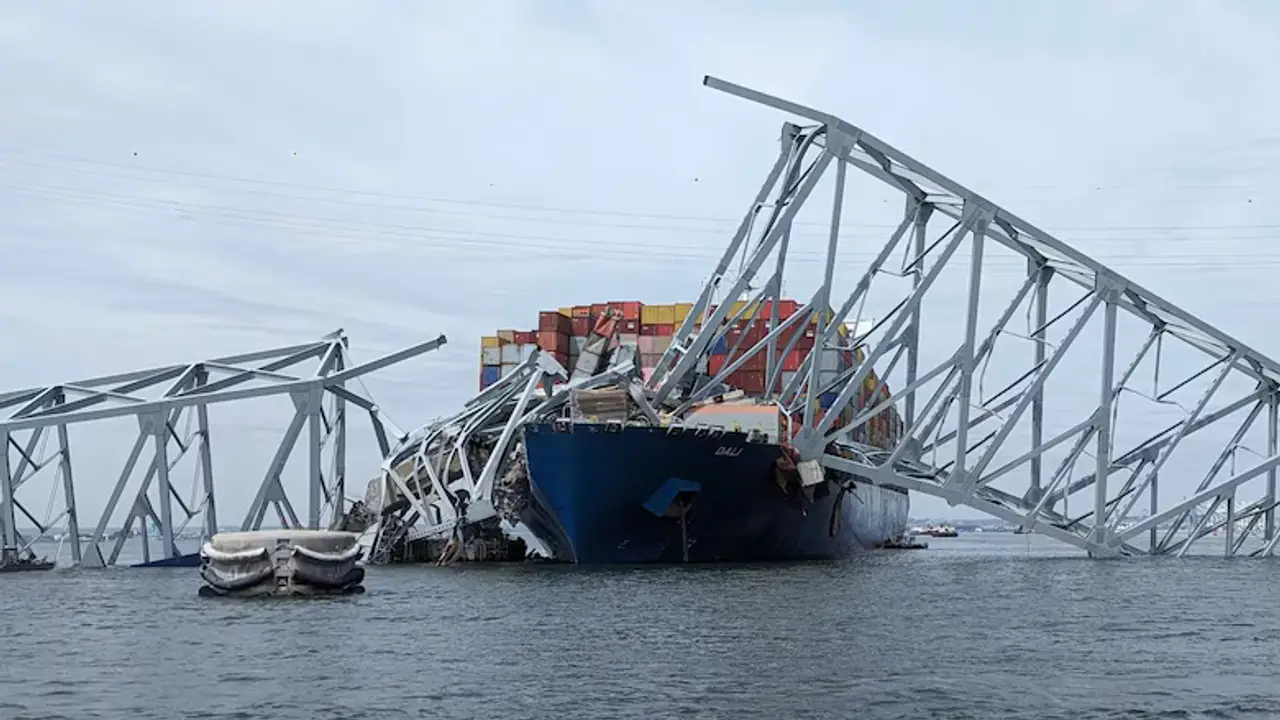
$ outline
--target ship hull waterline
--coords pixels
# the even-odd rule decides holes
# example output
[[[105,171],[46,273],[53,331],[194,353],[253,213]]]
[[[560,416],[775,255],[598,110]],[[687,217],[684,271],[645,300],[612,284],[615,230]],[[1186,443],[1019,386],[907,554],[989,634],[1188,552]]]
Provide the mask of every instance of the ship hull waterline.
[[[526,425],[524,435],[528,475],[528,501],[520,520],[557,561],[588,565],[698,562],[743,562],[834,558],[874,547],[905,534],[910,500],[905,492],[851,479],[846,492],[832,478],[809,488],[780,484],[776,467],[783,449],[775,443],[749,442],[744,432],[725,432],[716,436],[688,431],[672,435],[664,428],[632,426],[611,429],[603,425],[575,423],[569,432],[559,431],[550,422]]]

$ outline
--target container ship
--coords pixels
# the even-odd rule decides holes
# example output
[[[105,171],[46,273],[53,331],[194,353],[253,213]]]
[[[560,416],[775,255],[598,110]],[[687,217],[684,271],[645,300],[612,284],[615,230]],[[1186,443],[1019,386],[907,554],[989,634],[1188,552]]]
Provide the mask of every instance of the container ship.
[[[523,425],[519,472],[507,472],[496,490],[508,520],[523,525],[555,560],[588,564],[780,560],[830,557],[881,545],[905,534],[910,501],[905,491],[873,484],[861,478],[825,468],[820,478],[803,479],[797,468],[799,457],[789,444],[803,420],[791,418],[782,406],[766,399],[766,356],[759,352],[726,378],[724,387],[677,419],[662,413],[656,422],[636,410],[631,389],[622,387],[576,390],[562,417],[537,419]],[[608,302],[540,312],[536,330],[503,330],[482,339],[479,385],[483,391],[539,352],[551,354],[576,379],[594,376],[619,350],[634,356],[641,377],[648,380],[693,304],[646,305],[639,302]],[[736,303],[728,332],[700,359],[699,374],[710,379],[736,359],[735,348],[745,350],[766,337],[772,307]],[[892,408],[849,432],[849,441],[890,450],[902,431],[902,421]],[[841,325],[837,346],[821,352],[820,380],[825,388],[864,356],[852,346],[853,329]],[[801,336],[782,361],[775,396],[794,378],[817,339],[816,317],[807,325],[794,325]],[[888,396],[889,390],[872,372],[834,426],[847,425],[858,409]],[[798,302],[778,301],[779,323],[799,310]],[[835,391],[819,396],[818,417],[834,404]],[[795,336],[790,334],[777,343],[783,349]]]

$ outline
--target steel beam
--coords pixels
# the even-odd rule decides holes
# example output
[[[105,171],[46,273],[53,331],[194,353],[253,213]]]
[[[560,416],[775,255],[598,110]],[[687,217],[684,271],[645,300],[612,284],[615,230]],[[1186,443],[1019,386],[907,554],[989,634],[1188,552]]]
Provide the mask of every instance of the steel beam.
[[[155,523],[164,559],[173,559],[181,550],[184,529],[199,515],[199,537],[206,538],[219,531],[209,406],[247,399],[288,394],[296,404],[295,419],[285,437],[296,442],[303,425],[308,426],[308,508],[306,525],[315,528],[338,523],[346,509],[344,483],[347,448],[345,404],[352,401],[369,411],[381,449],[388,447],[383,418],[373,402],[346,389],[344,383],[443,346],[444,335],[363,364],[348,362],[346,337],[339,331],[316,342],[97,377],[45,387],[0,393],[0,500],[0,544],[11,561],[21,551],[46,549],[40,542],[61,531],[69,541],[71,565],[99,568],[117,562],[135,523],[140,528],[142,560],[152,560],[152,548],[147,536],[149,520]],[[140,425],[132,448],[87,541],[79,539],[83,510],[76,497],[76,483],[102,481],[100,464],[77,468],[80,458],[72,452],[67,426],[133,415]],[[279,476],[293,443],[282,443],[242,528],[258,528],[269,505],[290,525],[300,525]],[[38,529],[35,537],[25,538],[15,516],[27,512],[21,496],[36,493],[43,487],[64,499],[52,522],[25,516]],[[124,527],[115,537],[114,548],[104,555],[102,545],[123,495],[134,482],[139,464],[145,469],[129,503]],[[192,501],[185,501],[173,483],[172,470],[192,450]],[[39,453],[47,429],[56,429],[58,450],[47,458]],[[324,415],[324,400],[332,394],[337,409],[330,424]],[[318,364],[313,371],[298,375],[289,369],[309,360]],[[175,429],[185,413],[188,437],[180,437]],[[58,478],[42,483],[46,468],[55,468]],[[268,386],[244,387],[251,380],[267,380]],[[332,456],[332,471],[325,473],[325,454]],[[337,490],[331,493],[325,479],[328,473]]]

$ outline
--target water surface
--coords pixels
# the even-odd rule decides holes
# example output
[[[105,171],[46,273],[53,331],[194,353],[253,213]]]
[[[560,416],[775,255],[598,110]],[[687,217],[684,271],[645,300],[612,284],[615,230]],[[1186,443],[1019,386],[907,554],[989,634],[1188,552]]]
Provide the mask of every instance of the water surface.
[[[0,576],[0,632],[8,655],[0,666],[0,717],[7,718],[588,718],[1259,718],[1280,716],[1280,614],[1273,601],[1280,586],[1275,560],[1199,558],[1090,561],[1041,537],[980,534],[932,540],[928,551],[880,551],[836,562],[756,565],[587,569],[547,565],[371,568],[365,595],[329,600],[245,601],[198,597],[195,569],[63,571]]]

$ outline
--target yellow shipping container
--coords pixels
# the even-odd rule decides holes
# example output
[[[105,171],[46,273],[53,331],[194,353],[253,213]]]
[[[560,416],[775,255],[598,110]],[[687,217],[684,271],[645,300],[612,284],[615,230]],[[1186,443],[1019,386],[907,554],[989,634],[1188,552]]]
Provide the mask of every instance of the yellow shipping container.
[[[661,325],[670,325],[675,323],[675,305],[660,305],[656,307],[656,318],[655,323]]]
[[[684,322],[692,311],[693,307],[693,303],[676,303],[674,306],[674,324],[678,325]]]
[[[563,316],[573,318],[573,306],[565,307],[558,308],[558,313]]]
[[[865,353],[863,347],[860,345],[854,349],[854,358],[856,363],[860,364],[865,361]]]
[[[515,340],[514,336],[515,332],[514,330],[499,330],[497,335],[500,340],[507,343],[513,343]]]
[[[864,386],[867,392],[874,392],[878,384],[878,380],[875,376],[874,372],[867,375],[864,381]]]
[[[496,336],[486,336],[481,338],[482,348],[495,348],[500,346],[500,339]]]
[[[643,324],[650,325],[659,324],[658,315],[658,309],[662,306],[656,305],[651,305],[647,304],[642,306],[641,311],[641,323]]]

